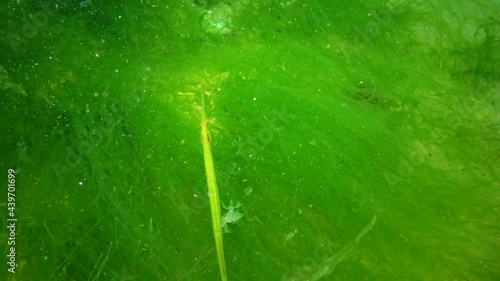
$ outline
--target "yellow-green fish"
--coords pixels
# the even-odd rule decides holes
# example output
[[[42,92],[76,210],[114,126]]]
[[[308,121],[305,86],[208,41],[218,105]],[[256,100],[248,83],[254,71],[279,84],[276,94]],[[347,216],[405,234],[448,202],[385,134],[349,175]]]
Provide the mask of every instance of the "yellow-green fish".
[[[208,188],[208,193],[210,205],[213,229],[220,272],[221,280],[227,281],[226,269],[224,256],[222,231],[221,226],[221,218],[220,201],[218,193],[218,189],[216,180],[215,169],[211,150],[210,143],[211,140],[206,121],[204,98],[204,93],[202,93],[202,112],[201,135],[201,139],[203,147],[204,159],[206,176]]]

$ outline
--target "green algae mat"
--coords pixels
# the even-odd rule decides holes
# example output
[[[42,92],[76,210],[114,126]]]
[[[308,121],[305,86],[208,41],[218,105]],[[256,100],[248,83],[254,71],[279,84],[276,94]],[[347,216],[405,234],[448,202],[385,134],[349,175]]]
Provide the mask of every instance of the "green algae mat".
[[[499,2],[478,0],[440,1],[311,1],[237,0],[121,1],[115,4],[97,0],[5,1],[0,4],[0,134],[2,190],[0,194],[0,280],[56,281],[87,280],[288,280],[500,280],[500,211],[500,121],[498,81]]]

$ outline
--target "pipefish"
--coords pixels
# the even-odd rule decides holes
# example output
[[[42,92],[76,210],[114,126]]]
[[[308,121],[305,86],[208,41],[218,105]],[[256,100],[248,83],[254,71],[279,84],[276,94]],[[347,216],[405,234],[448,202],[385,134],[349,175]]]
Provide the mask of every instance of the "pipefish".
[[[220,203],[214,165],[210,143],[211,140],[206,119],[204,98],[204,94],[202,91],[202,111],[201,134],[201,139],[203,148],[205,169],[211,213],[212,219],[213,230],[221,278],[223,281],[227,281],[226,267],[225,262],[223,246],[223,239],[221,227],[221,214]]]

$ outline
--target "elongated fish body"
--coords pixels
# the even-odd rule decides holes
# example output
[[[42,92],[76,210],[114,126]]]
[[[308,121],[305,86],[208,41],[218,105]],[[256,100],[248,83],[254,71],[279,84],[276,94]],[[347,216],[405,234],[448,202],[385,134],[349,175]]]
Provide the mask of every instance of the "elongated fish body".
[[[216,180],[214,163],[213,160],[210,143],[211,140],[206,121],[204,101],[204,93],[202,93],[202,113],[201,134],[201,138],[203,149],[205,168],[208,190],[214,236],[221,278],[222,281],[227,281],[227,278],[225,262],[223,246],[223,239],[221,227],[221,210],[217,184]]]

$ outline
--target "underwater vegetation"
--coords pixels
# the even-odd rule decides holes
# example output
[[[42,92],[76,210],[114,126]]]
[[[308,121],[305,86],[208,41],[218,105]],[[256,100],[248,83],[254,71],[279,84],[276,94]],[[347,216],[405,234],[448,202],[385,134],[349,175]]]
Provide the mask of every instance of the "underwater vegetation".
[[[471,0],[465,1],[266,1],[124,1],[117,3],[94,1],[7,1],[0,6],[0,93],[2,169],[16,171],[16,274],[8,273],[5,260],[11,249],[7,242],[8,198],[0,196],[0,217],[4,227],[0,232],[5,280],[457,280],[498,280],[499,161],[498,26],[496,1]]]

